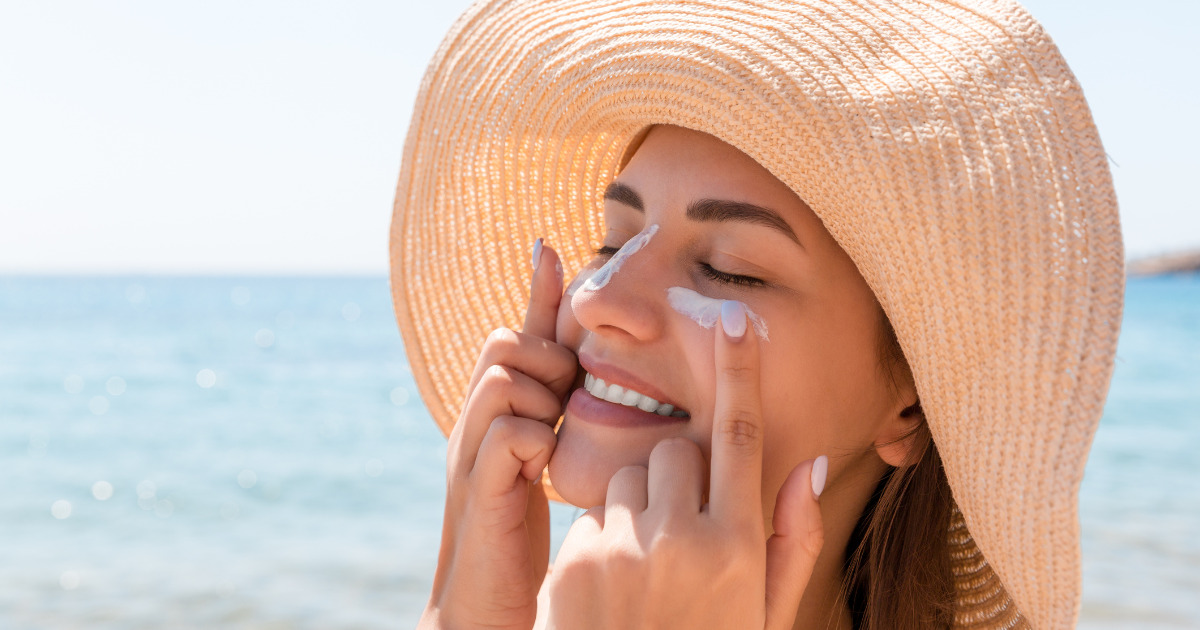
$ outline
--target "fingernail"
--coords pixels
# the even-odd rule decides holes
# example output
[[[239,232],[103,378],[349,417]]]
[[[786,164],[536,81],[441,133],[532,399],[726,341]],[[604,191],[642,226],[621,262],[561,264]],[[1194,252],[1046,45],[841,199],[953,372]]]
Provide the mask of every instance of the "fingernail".
[[[732,300],[727,300],[722,303],[720,316],[724,332],[730,337],[739,339],[745,334],[747,326],[747,320],[745,307],[740,302]]]
[[[810,475],[814,497],[819,498],[824,488],[826,482],[828,470],[828,460],[827,456],[823,455],[815,458]]]
[[[543,238],[540,237],[534,241],[531,262],[533,270],[536,271],[539,265],[543,244]]]

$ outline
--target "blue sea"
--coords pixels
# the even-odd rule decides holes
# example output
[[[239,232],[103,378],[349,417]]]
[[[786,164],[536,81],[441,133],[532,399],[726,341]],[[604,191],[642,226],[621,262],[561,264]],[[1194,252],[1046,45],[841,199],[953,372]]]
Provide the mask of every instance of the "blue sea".
[[[420,402],[394,321],[386,277],[267,278],[225,277],[0,277],[0,629],[303,628],[378,629],[414,626],[428,593],[437,554],[444,489],[445,442]],[[1200,356],[1200,276],[1131,280],[1115,378],[1081,492],[1085,587],[1081,628],[1200,628]],[[556,538],[563,536],[575,510],[556,506],[553,517]]]

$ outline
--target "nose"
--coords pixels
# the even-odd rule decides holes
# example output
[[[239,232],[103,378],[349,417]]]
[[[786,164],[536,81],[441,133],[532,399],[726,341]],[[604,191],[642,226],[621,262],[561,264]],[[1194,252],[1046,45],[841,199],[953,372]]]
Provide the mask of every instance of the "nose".
[[[643,342],[652,341],[662,334],[664,321],[662,307],[665,295],[664,271],[669,267],[661,257],[661,250],[647,241],[631,253],[626,249],[639,237],[635,237],[577,289],[571,299],[571,307],[578,322],[586,330],[609,338]]]

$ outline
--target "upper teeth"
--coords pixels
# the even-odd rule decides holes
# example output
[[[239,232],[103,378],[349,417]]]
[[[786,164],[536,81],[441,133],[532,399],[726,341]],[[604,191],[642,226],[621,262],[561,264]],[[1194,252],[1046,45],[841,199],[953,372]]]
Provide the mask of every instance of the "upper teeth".
[[[595,377],[589,373],[585,373],[585,389],[594,396],[601,399],[626,406],[636,407],[647,412],[652,412],[662,416],[689,417],[684,410],[676,410],[673,405],[665,403],[660,404],[657,400],[633,390],[614,384],[608,384],[603,380]]]

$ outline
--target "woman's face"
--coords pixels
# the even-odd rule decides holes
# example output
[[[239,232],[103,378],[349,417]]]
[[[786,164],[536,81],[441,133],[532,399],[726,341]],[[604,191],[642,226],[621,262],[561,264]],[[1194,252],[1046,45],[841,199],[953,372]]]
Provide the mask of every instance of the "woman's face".
[[[579,506],[603,505],[609,478],[623,465],[646,465],[653,447],[666,437],[683,436],[695,441],[709,458],[715,392],[714,351],[713,300],[740,300],[759,318],[762,407],[766,427],[763,478],[764,513],[769,517],[779,487],[796,464],[823,454],[830,457],[830,473],[822,503],[834,502],[841,486],[873,484],[885,466],[874,444],[898,438],[899,411],[916,400],[911,391],[899,391],[880,363],[881,315],[872,293],[848,257],[801,198],[751,158],[715,137],[678,127],[655,126],[605,194],[605,248],[624,249],[613,263],[611,249],[599,254],[572,283],[558,313],[557,340],[578,354],[581,366],[594,377],[644,395],[625,394],[628,405],[604,401],[581,388],[572,393],[549,467],[552,483],[565,500]]]

